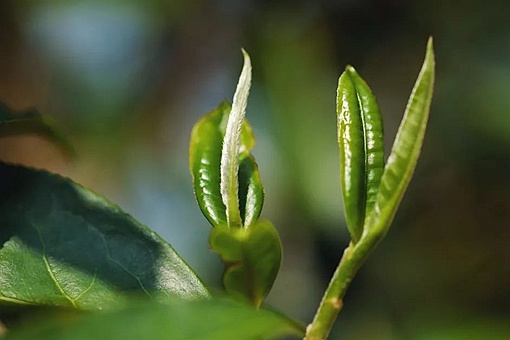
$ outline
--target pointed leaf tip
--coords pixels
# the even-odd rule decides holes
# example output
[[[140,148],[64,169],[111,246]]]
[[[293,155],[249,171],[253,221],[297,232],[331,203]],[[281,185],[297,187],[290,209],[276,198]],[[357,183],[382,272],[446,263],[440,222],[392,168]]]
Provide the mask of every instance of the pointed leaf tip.
[[[355,68],[351,65],[347,65],[345,69],[345,72],[348,74],[357,74],[357,72]]]
[[[407,106],[384,171],[376,201],[376,207],[366,223],[366,228],[374,230],[374,234],[384,235],[389,228],[404,194],[413,175],[421,150],[427,125],[432,98],[435,75],[435,63],[432,38],[429,38],[424,62],[409,98]]]
[[[427,49],[429,50],[433,50],[433,36],[429,36],[427,45]]]
[[[425,60],[424,64],[428,62],[436,63],[435,62],[435,56],[433,42],[433,38],[431,35],[428,40],[427,45]]]
[[[251,87],[251,61],[247,52],[243,48],[244,63],[233,100],[232,109],[228,119],[227,126],[223,143],[221,161],[221,182],[220,184],[222,200],[226,208],[227,224],[230,226],[242,226],[239,208],[238,187],[238,173],[239,169],[238,158],[240,147],[241,132],[245,115],[250,87]]]

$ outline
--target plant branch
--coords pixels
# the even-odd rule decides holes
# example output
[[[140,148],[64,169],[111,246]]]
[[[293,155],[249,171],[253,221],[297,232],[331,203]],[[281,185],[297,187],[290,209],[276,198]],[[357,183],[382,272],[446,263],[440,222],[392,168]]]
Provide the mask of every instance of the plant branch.
[[[359,242],[355,246],[352,242],[346,249],[332,278],[311,324],[307,327],[307,331],[304,340],[326,340],[343,305],[343,298],[354,277],[360,268],[381,239],[383,238],[385,233],[364,233]]]

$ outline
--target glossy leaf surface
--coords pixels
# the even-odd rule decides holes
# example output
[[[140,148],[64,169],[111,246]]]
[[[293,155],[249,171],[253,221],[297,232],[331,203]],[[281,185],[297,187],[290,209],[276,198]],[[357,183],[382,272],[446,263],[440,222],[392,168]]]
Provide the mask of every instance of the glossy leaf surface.
[[[365,216],[369,215],[374,207],[382,176],[385,164],[384,159],[384,132],[382,119],[379,107],[376,99],[366,82],[362,79],[353,67],[349,66],[346,71],[349,75],[353,82],[355,87],[362,117],[364,141],[365,159],[365,177],[366,193]]]
[[[254,224],[260,216],[263,205],[264,197],[264,192],[262,182],[259,173],[258,166],[253,156],[249,154],[240,159],[239,172],[239,185],[240,211],[243,218],[243,224],[247,229]]]
[[[214,110],[202,118],[193,128],[190,146],[190,170],[192,177],[195,196],[201,210],[213,227],[227,227],[226,210],[222,200],[220,186],[220,167],[223,139],[225,135],[227,121],[231,110],[231,105],[225,101]],[[263,203],[263,189],[258,168],[250,151],[254,146],[255,142],[251,128],[248,122],[244,120],[241,133],[238,159],[239,163],[239,199],[241,218],[249,223],[258,219]]]
[[[169,304],[143,303],[134,304],[124,309],[113,311],[90,314],[66,323],[50,320],[35,327],[11,332],[6,339],[73,340],[97,339],[152,340],[168,339],[177,340],[247,340],[275,338],[283,336],[303,336],[303,327],[279,314],[266,310],[257,310],[251,306],[224,299],[207,300],[190,302],[176,301]]]
[[[258,307],[270,291],[278,272],[281,260],[281,244],[277,231],[269,221],[260,220],[249,228],[233,229],[214,229],[211,234],[210,239],[211,248],[219,254],[226,266],[223,276],[223,283],[226,291],[232,295],[251,302]]]
[[[337,114],[338,140],[340,151],[340,174],[345,212],[348,228],[354,242],[358,241],[362,235],[365,216],[369,215],[373,208],[384,166],[384,153],[383,126],[379,108],[375,98],[368,86],[352,66],[348,66],[340,78],[337,93]]]
[[[225,207],[222,201],[220,190],[220,167],[222,143],[225,130],[226,119],[231,109],[231,105],[228,102],[224,101],[215,109],[209,113],[196,123],[192,131],[190,146],[190,157],[189,161],[195,197],[202,212],[211,224],[216,227],[227,224]]]
[[[433,91],[435,72],[435,64],[432,37],[428,43],[424,62],[409,99],[406,109],[383,174],[375,208],[367,224],[367,228],[376,230],[385,233],[392,221],[415,169],[421,150],[428,120]]]
[[[28,304],[73,307],[85,309],[103,309],[114,305],[122,299],[121,293],[143,294],[154,298],[176,296],[188,299],[194,299],[208,296],[208,292],[198,278],[176,253],[173,248],[156,234],[103,198],[65,178],[42,171],[0,163],[0,282],[0,304]]]
[[[386,235],[402,197],[414,171],[420,152],[426,128],[432,96],[434,80],[434,56],[432,44],[432,39],[429,39],[425,60],[413,90],[389,158],[382,175],[374,206],[370,214],[366,218],[361,237],[356,243],[351,242],[345,250],[341,259],[325,292],[318,309],[311,324],[307,326],[306,339],[327,339],[338,315],[342,308],[346,292],[358,271],[378,244]]]
[[[60,130],[54,120],[48,116],[40,115],[36,110],[31,109],[21,112],[14,112],[1,102],[0,103],[0,137],[24,134],[35,134],[40,135],[57,144],[70,156],[75,156],[75,151],[73,147]]]

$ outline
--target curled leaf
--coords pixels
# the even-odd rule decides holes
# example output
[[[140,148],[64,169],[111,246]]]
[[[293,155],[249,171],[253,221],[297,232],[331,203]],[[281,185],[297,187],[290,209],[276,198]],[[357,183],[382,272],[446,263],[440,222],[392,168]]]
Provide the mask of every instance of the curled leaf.
[[[227,227],[226,210],[222,200],[220,188],[220,164],[222,149],[222,142],[225,136],[226,124],[232,107],[228,102],[224,101],[214,110],[205,116],[194,126],[191,137],[190,150],[190,168],[195,196],[201,210],[213,227]],[[253,133],[248,122],[244,120],[241,133],[238,161],[239,165],[238,175],[239,189],[239,207],[242,220],[245,226],[249,226],[259,218],[263,203],[264,195],[257,164],[250,152],[255,143]]]
[[[263,206],[264,196],[264,191],[257,164],[253,156],[252,155],[248,155],[241,159],[239,167],[239,186],[240,208],[241,215],[243,219],[243,224],[247,229],[258,220]]]
[[[225,207],[222,201],[220,190],[220,170],[221,150],[224,133],[224,125],[231,109],[231,105],[227,101],[223,102],[215,109],[198,121],[192,130],[189,157],[190,171],[192,178],[194,193],[199,206],[202,212],[211,224],[216,227],[227,225]]]
[[[193,179],[195,195],[201,209],[213,226],[218,227],[211,231],[210,240],[211,248],[219,254],[225,265],[223,279],[224,287],[229,294],[251,302],[258,307],[269,292],[277,275],[281,259],[281,245],[277,231],[270,222],[259,220],[264,198],[264,192],[257,164],[250,150],[256,144],[251,128],[244,118],[251,81],[251,63],[248,55],[243,49],[244,65],[235,94],[232,107],[225,103],[198,122],[193,130],[190,151],[190,168]]]
[[[243,50],[244,60],[244,64],[234,96],[231,113],[229,115],[222,149],[221,160],[221,170],[220,172],[221,180],[220,184],[222,200],[226,208],[227,223],[229,226],[238,227],[242,226],[242,222],[239,209],[239,205],[238,190],[239,186],[238,179],[238,172],[239,168],[238,157],[240,149],[241,139],[241,132],[244,120],[249,92],[251,84],[251,62],[248,53]]]
[[[384,153],[383,126],[379,108],[375,98],[368,86],[352,66],[348,66],[340,78],[337,93],[337,112],[338,140],[340,151],[340,173],[343,198],[348,229],[354,242],[358,241],[362,235],[365,217],[370,214],[373,208],[384,166]]]
[[[264,193],[257,165],[250,151],[256,143],[251,128],[245,119],[245,114],[248,96],[251,83],[251,63],[248,54],[243,50],[244,64],[235,94],[232,106],[228,102],[224,102],[217,108],[200,120],[193,129],[190,146],[190,169],[193,179],[194,192],[201,210],[212,225],[216,227],[239,227],[252,225],[258,218],[263,204]]]
[[[60,147],[69,157],[75,157],[76,153],[74,147],[65,136],[58,126],[58,124],[49,116],[39,114],[36,110],[30,109],[20,112],[15,112],[8,108],[4,103],[0,102],[0,137],[5,136],[9,136],[25,134],[36,134],[46,138]]]

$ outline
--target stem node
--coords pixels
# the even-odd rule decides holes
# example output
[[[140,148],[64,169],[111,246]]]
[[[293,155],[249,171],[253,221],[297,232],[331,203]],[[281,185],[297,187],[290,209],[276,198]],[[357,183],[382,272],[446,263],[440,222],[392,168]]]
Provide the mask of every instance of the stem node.
[[[326,302],[330,304],[335,309],[340,310],[343,306],[343,300],[341,299],[335,298],[331,298],[326,301]]]

